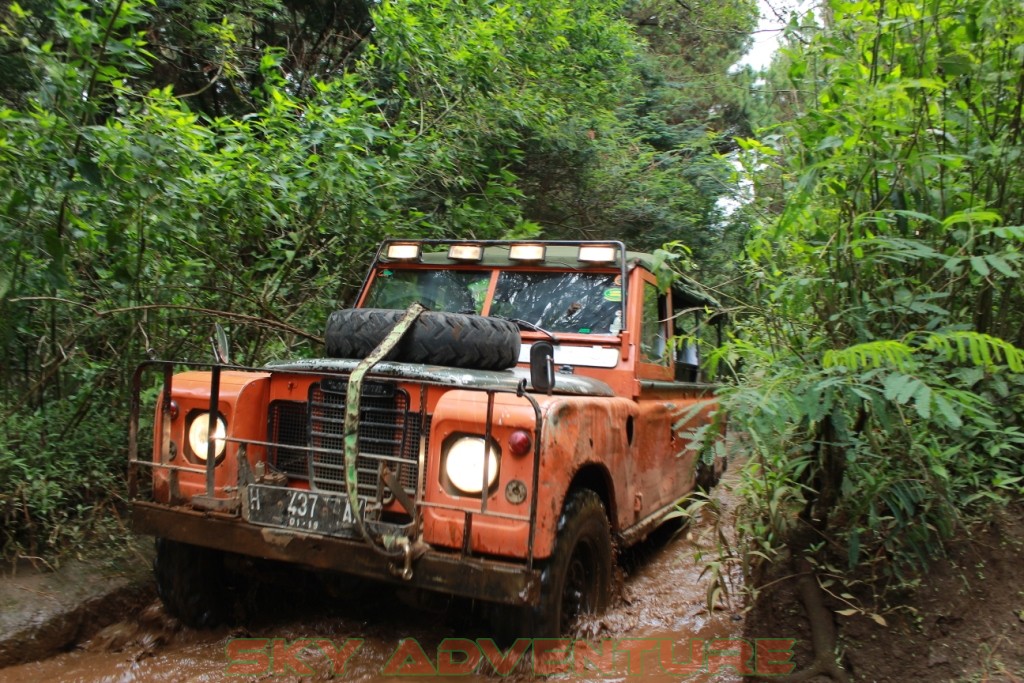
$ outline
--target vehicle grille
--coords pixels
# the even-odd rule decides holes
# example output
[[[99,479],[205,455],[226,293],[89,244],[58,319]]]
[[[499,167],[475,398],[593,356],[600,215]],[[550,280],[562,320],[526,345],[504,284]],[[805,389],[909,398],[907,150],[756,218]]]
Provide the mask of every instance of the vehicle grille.
[[[274,445],[269,450],[269,461],[279,470],[297,478],[308,479],[307,451],[302,450],[309,444],[308,415],[308,407],[306,403],[291,401],[275,401],[270,404],[268,432],[271,441]]]
[[[278,445],[271,449],[270,459],[276,468],[294,478],[309,480],[312,489],[336,492],[345,492],[344,421],[347,381],[334,379],[311,385],[308,404],[280,401],[272,403],[269,426],[271,441]],[[406,391],[389,384],[368,382],[363,386],[358,432],[357,495],[372,501],[388,501],[392,494],[380,481],[380,473],[385,466],[395,471],[402,486],[413,498],[417,487],[419,442],[421,434],[429,435],[429,417],[424,430],[420,414],[408,410],[409,400]]]

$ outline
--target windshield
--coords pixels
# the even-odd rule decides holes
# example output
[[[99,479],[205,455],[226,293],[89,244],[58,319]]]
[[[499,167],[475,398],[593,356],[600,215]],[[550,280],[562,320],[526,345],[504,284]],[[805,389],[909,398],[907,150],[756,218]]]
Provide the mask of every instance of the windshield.
[[[622,294],[617,275],[600,273],[501,272],[490,311],[492,315],[524,320],[551,332],[567,332],[589,334],[617,334],[622,327],[621,314]]]
[[[385,269],[378,272],[364,305],[373,308],[404,309],[418,301],[431,310],[447,312],[477,314],[482,311],[491,274],[485,271],[435,270],[403,270]]]
[[[617,334],[622,327],[621,312],[622,292],[617,274],[584,272],[523,272],[501,271],[489,311],[492,316],[522,320],[551,332],[594,334]],[[491,272],[447,269],[382,269],[378,272],[363,306],[375,308],[405,309],[416,300],[435,311],[478,314],[483,311]]]

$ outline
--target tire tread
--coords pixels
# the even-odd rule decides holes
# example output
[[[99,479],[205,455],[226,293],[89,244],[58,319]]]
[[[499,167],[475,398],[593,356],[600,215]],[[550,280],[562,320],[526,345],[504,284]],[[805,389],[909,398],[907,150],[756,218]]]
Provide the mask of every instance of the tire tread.
[[[426,311],[420,315],[407,335],[385,359],[471,369],[500,370],[514,366],[518,361],[521,342],[518,328],[515,324],[505,320],[475,315]],[[325,334],[328,358],[364,358],[371,353],[392,329],[404,312],[390,309],[342,309],[332,313],[328,319]]]

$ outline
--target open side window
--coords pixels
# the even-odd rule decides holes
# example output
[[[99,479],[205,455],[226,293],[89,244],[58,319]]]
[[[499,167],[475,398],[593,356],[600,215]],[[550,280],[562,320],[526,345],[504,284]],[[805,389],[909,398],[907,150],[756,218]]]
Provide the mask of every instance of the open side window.
[[[700,336],[702,331],[703,311],[681,304],[673,309],[676,313],[673,319],[674,334],[673,339],[675,379],[679,381],[690,382],[702,382]]]
[[[669,347],[670,333],[669,321],[668,298],[658,288],[654,282],[648,281],[645,276],[643,283],[642,294],[640,336],[639,343],[640,359],[643,363],[669,366],[673,357]]]
[[[722,313],[717,304],[712,301],[698,299],[685,290],[674,289],[671,293],[672,315],[672,335],[671,342],[676,380],[688,382],[713,382],[717,379],[709,373],[709,369],[705,362],[705,355],[723,344],[724,326],[727,322],[726,314]]]

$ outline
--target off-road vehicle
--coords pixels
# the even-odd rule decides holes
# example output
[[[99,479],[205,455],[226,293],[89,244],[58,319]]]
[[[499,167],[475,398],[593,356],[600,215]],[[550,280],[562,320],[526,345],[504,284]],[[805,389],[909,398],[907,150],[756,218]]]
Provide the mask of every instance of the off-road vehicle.
[[[714,329],[715,301],[690,280],[664,277],[652,255],[627,251],[622,242],[388,241],[381,246],[352,309],[334,311],[326,321],[326,357],[242,368],[222,362],[183,370],[180,363],[150,361],[135,374],[130,450],[134,529],[158,537],[155,569],[159,592],[169,611],[193,626],[212,623],[227,615],[224,575],[237,558],[263,558],[476,599],[524,635],[557,636],[580,613],[600,612],[607,604],[616,550],[645,538],[695,485],[712,485],[723,467],[721,458],[701,457],[701,431],[722,432],[714,417],[713,386],[702,378],[697,343]],[[152,414],[153,453],[139,453],[140,415]],[[154,393],[156,406],[142,408]]]

